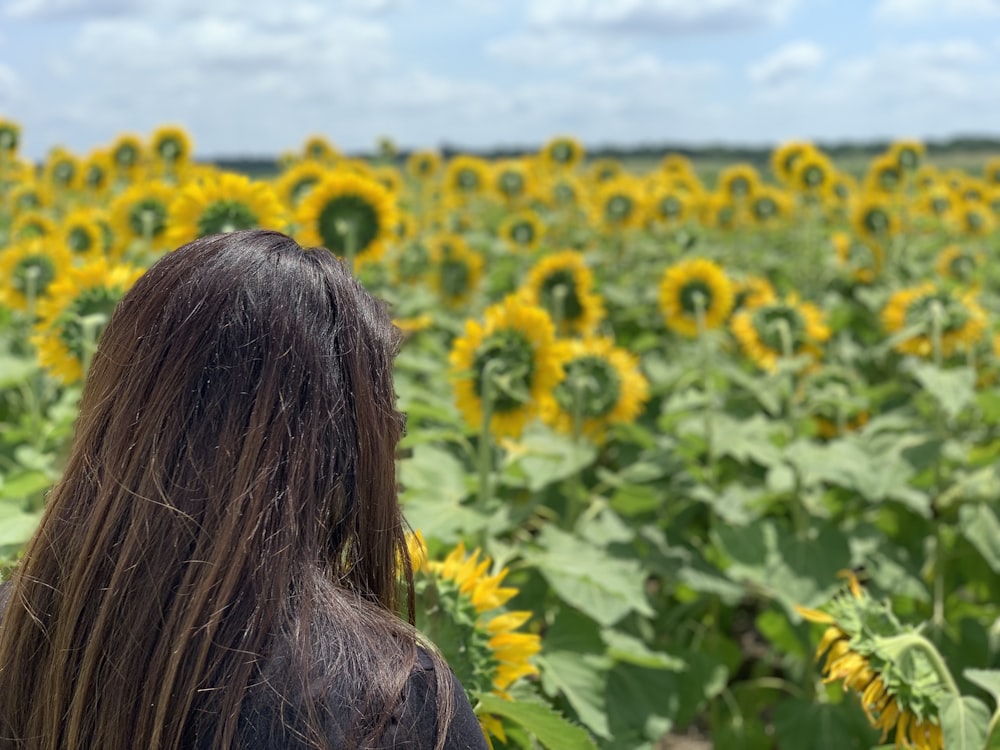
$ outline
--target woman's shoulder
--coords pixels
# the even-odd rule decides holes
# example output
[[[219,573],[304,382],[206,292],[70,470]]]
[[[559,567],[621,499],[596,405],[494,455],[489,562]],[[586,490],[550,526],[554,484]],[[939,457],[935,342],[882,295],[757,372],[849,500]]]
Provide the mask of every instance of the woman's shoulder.
[[[419,649],[416,662],[407,682],[400,706],[393,715],[384,737],[383,748],[434,748],[437,737],[437,696],[438,676],[435,661],[426,650]],[[464,689],[457,677],[449,669],[446,679],[451,685],[451,718],[447,728],[444,750],[487,750],[489,746]]]

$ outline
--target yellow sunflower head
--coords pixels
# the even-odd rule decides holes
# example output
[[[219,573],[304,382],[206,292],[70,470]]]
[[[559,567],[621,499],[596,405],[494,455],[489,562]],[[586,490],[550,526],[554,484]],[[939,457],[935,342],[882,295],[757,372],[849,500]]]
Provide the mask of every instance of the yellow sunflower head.
[[[544,145],[539,154],[542,162],[549,171],[560,171],[573,169],[582,162],[585,152],[583,145],[575,137],[565,135],[554,137]]]
[[[646,216],[646,205],[645,196],[640,183],[628,175],[605,180],[597,184],[592,193],[591,219],[593,224],[607,231],[621,230],[641,226]]]
[[[54,238],[57,233],[57,224],[46,214],[35,210],[19,213],[12,223],[10,229],[10,236],[12,240],[17,241],[35,238]]]
[[[988,159],[984,165],[983,172],[985,181],[995,186],[1000,185],[1000,156],[995,156]]]
[[[172,173],[191,160],[193,153],[193,143],[191,137],[185,129],[179,126],[164,126],[155,130],[150,139],[149,153],[160,168]]]
[[[483,273],[484,261],[482,256],[469,247],[462,235],[454,233],[441,233],[431,236],[427,243],[428,260],[431,266],[432,282],[441,299],[449,306],[454,307],[465,303],[478,287]]]
[[[280,199],[288,210],[295,210],[301,201],[329,171],[329,167],[321,162],[314,160],[303,160],[296,162],[283,171],[278,177],[275,183],[275,189]]]
[[[833,164],[827,156],[818,150],[812,149],[802,154],[795,162],[791,177],[792,184],[801,192],[812,195],[824,194],[829,190],[836,171]]]
[[[788,184],[792,184],[796,169],[797,162],[803,157],[816,151],[815,146],[809,142],[796,140],[783,143],[772,152],[771,159],[772,170],[779,180]]]
[[[660,282],[659,293],[659,305],[667,326],[671,330],[685,337],[695,338],[705,331],[719,328],[724,324],[734,304],[733,286],[722,267],[713,261],[701,257],[678,262],[666,269]]]
[[[71,153],[59,146],[51,150],[43,167],[45,181],[56,190],[69,190],[76,189],[81,182],[82,170],[79,159]]]
[[[78,208],[70,211],[62,220],[59,231],[65,246],[75,258],[80,259],[91,260],[105,253],[105,235],[99,220],[99,212],[89,208]]]
[[[556,340],[554,325],[545,309],[527,304],[515,296],[510,296],[486,310],[483,323],[468,319],[462,336],[455,340],[449,358],[451,372],[454,379],[457,405],[469,425],[481,430],[485,419],[484,405],[489,415],[488,429],[496,437],[518,437],[529,420],[537,415],[540,404],[560,380],[563,374],[564,346]]]
[[[567,343],[568,351],[564,377],[543,404],[542,419],[556,429],[567,434],[583,434],[598,442],[603,442],[609,427],[617,423],[631,423],[639,416],[648,397],[648,382],[641,372],[638,358],[626,349],[616,346],[611,338],[595,338],[575,339]]]
[[[774,372],[782,358],[804,356],[815,359],[820,355],[820,345],[830,337],[830,331],[821,310],[812,303],[799,301],[795,296],[789,296],[753,308],[740,310],[731,318],[730,329],[745,354],[762,370]]]
[[[767,278],[757,275],[745,275],[733,282],[734,296],[733,310],[747,309],[770,303],[777,299],[777,295],[773,286]]]
[[[531,252],[538,248],[544,238],[545,230],[545,225],[537,212],[531,209],[523,209],[508,214],[502,221],[498,229],[498,235],[506,247],[516,252]]]
[[[917,210],[924,215],[943,221],[947,221],[954,218],[955,213],[960,201],[955,191],[945,183],[936,183],[921,190],[918,200]]]
[[[761,186],[748,201],[747,212],[756,226],[769,227],[777,225],[792,215],[793,203],[791,198],[785,191],[769,186]]]
[[[382,184],[375,180],[352,173],[338,171],[327,175],[301,202],[297,215],[301,233],[300,242],[305,246],[323,246],[341,257],[350,258],[357,264],[364,264],[380,260],[385,252],[387,243],[392,242],[397,213],[395,200]]]
[[[491,560],[477,549],[469,554],[461,542],[442,560],[429,560],[421,537],[414,537],[407,543],[413,570],[418,630],[435,645],[461,682],[474,706],[479,703],[478,696],[490,694],[510,700],[509,688],[519,680],[539,673],[531,660],[541,649],[540,635],[520,631],[532,617],[528,611],[508,611],[504,605],[519,593],[518,589],[503,585],[508,573],[508,568],[496,569]],[[481,714],[480,719],[485,731],[504,739],[503,723],[496,717]]]
[[[592,334],[605,315],[603,299],[594,291],[592,274],[579,252],[566,250],[545,257],[532,268],[527,277],[524,289],[525,300],[530,304],[544,308],[554,322],[560,335],[572,334],[585,335]]]
[[[13,243],[0,254],[0,302],[9,308],[19,310],[37,309],[36,304],[48,296],[54,281],[72,266],[72,257],[59,243],[47,242],[40,238],[33,238]]]
[[[746,225],[749,220],[745,201],[735,201],[727,194],[723,192],[715,192],[706,196],[701,204],[701,217],[705,225],[722,230],[733,230]]]
[[[82,266],[69,268],[49,285],[47,297],[39,304],[40,319],[36,325],[33,340],[37,348],[39,363],[55,377],[66,383],[73,383],[82,379],[99,337],[119,300],[142,274],[142,269],[124,265],[112,265],[104,257]]]
[[[139,136],[131,134],[123,134],[114,141],[109,150],[111,160],[116,173],[121,177],[132,179],[141,167],[145,159],[144,146]]]
[[[860,585],[854,575],[849,573],[849,587],[820,610],[795,607],[801,617],[825,627],[816,652],[816,660],[823,660],[824,683],[841,682],[845,691],[851,690],[859,697],[863,711],[872,726],[882,731],[881,745],[893,735],[896,747],[907,747],[919,750],[944,750],[943,737],[938,708],[946,688],[939,673],[924,649],[915,645],[922,636],[901,624],[888,605],[871,597]]]
[[[866,186],[870,191],[878,193],[894,193],[902,188],[904,180],[904,173],[895,158],[889,154],[884,154],[873,159],[870,164],[865,180]]]
[[[223,172],[207,176],[201,180],[193,180],[179,188],[169,208],[171,224],[167,232],[168,244],[176,247],[208,235],[258,228],[279,230],[285,228],[285,214],[279,198],[269,183],[254,181],[243,175]]]
[[[668,178],[689,177],[695,176],[695,171],[692,163],[690,159],[682,154],[674,152],[675,153],[668,153],[661,161],[659,167],[660,172]]]
[[[962,285],[973,286],[981,275],[985,268],[985,257],[982,251],[962,244],[952,243],[943,248],[935,260],[935,270],[941,278],[950,280]]]
[[[444,180],[444,187],[448,197],[459,202],[483,195],[489,187],[491,170],[490,165],[483,159],[469,155],[459,155],[449,161],[445,169]]]
[[[341,155],[337,148],[324,136],[317,133],[306,138],[303,144],[302,151],[303,159],[329,164],[335,162]]]
[[[441,156],[437,152],[428,150],[419,150],[411,152],[406,160],[405,166],[407,174],[413,179],[419,181],[426,181],[436,176],[441,168]]]
[[[830,239],[838,265],[850,274],[855,281],[861,284],[870,284],[881,274],[884,264],[885,256],[884,251],[879,243],[871,242],[866,243],[857,241],[849,232],[837,231],[832,234]]]
[[[111,204],[111,224],[116,242],[116,246],[123,250],[136,242],[142,242],[152,250],[161,250],[167,247],[167,230],[171,223],[169,208],[174,195],[174,188],[160,181],[142,181],[131,186],[124,192],[115,198]]]
[[[675,227],[687,221],[696,212],[698,205],[695,196],[685,190],[678,188],[674,180],[668,179],[658,179],[651,186],[648,203],[648,213],[650,221],[654,224],[669,227]]]
[[[554,209],[565,209],[579,206],[585,203],[587,199],[586,187],[583,181],[575,175],[567,172],[558,172],[543,180],[538,190],[540,200],[546,205]]]
[[[977,300],[974,292],[942,288],[930,281],[919,285],[899,290],[891,296],[882,311],[882,321],[886,331],[897,338],[894,347],[898,352],[928,358],[938,355],[948,357],[967,350],[981,342],[986,333],[987,315]]]
[[[521,159],[508,159],[500,161],[493,165],[490,176],[490,186],[493,193],[501,202],[509,206],[523,204],[535,192],[535,181],[526,161]]]
[[[95,195],[102,195],[110,188],[114,180],[115,171],[109,152],[102,150],[91,153],[84,161],[81,168],[81,187],[88,192]]]
[[[38,212],[48,207],[52,200],[51,192],[46,188],[44,184],[33,180],[24,180],[16,183],[9,193],[7,203],[11,215],[16,218],[20,214],[26,212]]]
[[[996,222],[989,207],[984,202],[965,200],[961,200],[956,208],[955,215],[955,220],[961,233],[969,237],[983,237],[988,235],[994,230]]]
[[[6,158],[15,156],[19,146],[21,129],[18,123],[8,119],[0,118],[0,155]]]
[[[894,160],[902,172],[907,173],[915,173],[920,167],[926,151],[925,145],[919,141],[906,139],[893,142],[888,151],[888,155]]]
[[[899,231],[900,223],[891,203],[883,194],[868,192],[859,200],[853,212],[852,223],[856,233],[861,238],[869,242],[885,243]]]
[[[618,160],[604,157],[596,159],[591,162],[587,170],[588,179],[594,184],[600,184],[617,179],[625,175],[625,171],[623,165]]]
[[[761,179],[755,167],[747,163],[737,163],[724,168],[718,177],[718,190],[734,201],[747,201],[761,185]]]

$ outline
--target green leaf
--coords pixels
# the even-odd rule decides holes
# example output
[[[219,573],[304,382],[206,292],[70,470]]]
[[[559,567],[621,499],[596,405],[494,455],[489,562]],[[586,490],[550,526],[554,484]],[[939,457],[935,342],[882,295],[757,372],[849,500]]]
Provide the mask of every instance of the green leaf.
[[[939,715],[943,732],[944,746],[949,750],[983,750],[986,740],[986,731],[990,718],[989,710],[982,701],[974,697],[946,694],[939,703]]]
[[[775,423],[759,414],[744,420],[735,419],[724,413],[712,414],[712,451],[715,458],[728,456],[741,463],[756,463],[763,466],[770,466],[780,461],[781,453],[774,443],[775,435],[780,429],[780,425],[776,427]]]
[[[998,706],[1000,706],[1000,670],[966,669],[962,673],[969,681],[985,690],[992,695]]]
[[[18,547],[22,545],[31,537],[39,523],[42,511],[28,513],[24,511],[14,503],[6,502],[0,502],[0,547]]]
[[[536,492],[549,485],[577,474],[592,463],[598,454],[595,446],[588,442],[575,440],[542,427],[537,427],[530,431],[518,442],[518,451],[509,460],[509,464],[518,466],[523,472],[525,483],[530,491]]]
[[[677,672],[685,669],[686,663],[678,657],[668,654],[651,650],[640,639],[613,629],[605,629],[601,635],[607,647],[608,656],[616,661],[646,668],[659,669]]]
[[[32,373],[38,369],[38,365],[34,357],[24,358],[5,354],[0,356],[0,388],[7,388],[14,387],[26,381]]]
[[[678,707],[677,684],[683,677],[659,669],[647,669],[627,664],[619,664],[609,674],[607,688],[607,705],[613,739],[610,748],[626,750],[638,750],[642,748],[651,748],[673,727],[673,719]]]
[[[975,401],[975,371],[969,367],[960,367],[943,369],[931,363],[911,359],[907,368],[924,390],[932,396],[943,413],[952,421],[966,407]]]
[[[1000,573],[1000,522],[993,510],[985,504],[979,503],[974,505],[965,505],[959,509],[959,527],[963,535],[983,557],[994,573]]]
[[[860,727],[846,714],[850,709],[845,704],[813,703],[798,699],[789,699],[780,703],[774,710],[774,725],[778,748],[808,748],[812,750],[868,750],[873,744],[867,727]]]
[[[0,500],[22,500],[45,490],[52,485],[53,480],[46,472],[34,470],[27,470],[8,477],[0,484]]]
[[[554,651],[535,656],[535,662],[540,670],[542,687],[548,695],[562,694],[575,712],[579,720],[597,735],[606,739],[611,738],[605,701],[606,670],[600,660],[569,651]]]
[[[573,724],[545,705],[518,701],[507,701],[491,694],[479,695],[479,707],[484,712],[506,718],[519,724],[535,736],[542,745],[550,750],[594,750],[595,746],[585,730]]]

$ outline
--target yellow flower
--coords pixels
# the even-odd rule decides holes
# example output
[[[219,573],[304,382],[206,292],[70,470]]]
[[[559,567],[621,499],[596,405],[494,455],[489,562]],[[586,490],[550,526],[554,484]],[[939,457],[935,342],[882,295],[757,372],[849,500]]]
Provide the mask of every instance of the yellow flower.
[[[804,153],[795,161],[791,177],[792,184],[801,192],[812,195],[818,195],[825,194],[830,188],[836,171],[829,157],[817,150],[813,149]]]
[[[734,201],[743,201],[749,199],[760,186],[761,182],[758,172],[753,166],[747,163],[737,163],[724,168],[718,178],[718,191]]]
[[[857,235],[864,240],[881,244],[887,241],[899,231],[899,221],[888,199],[878,193],[868,192],[859,200],[853,214],[852,224]]]
[[[483,195],[490,183],[490,166],[484,159],[467,155],[460,155],[449,161],[446,167],[443,182],[447,197],[460,202]]]
[[[39,238],[31,238],[14,243],[0,253],[0,302],[12,309],[27,310],[32,303],[32,297],[36,302],[48,296],[53,282],[73,265],[69,251],[57,243],[46,242]]]
[[[451,307],[456,307],[466,302],[479,285],[483,271],[484,261],[482,255],[470,249],[462,235],[451,233],[443,233],[432,236],[427,243],[428,260],[432,268],[432,284],[444,302]]]
[[[941,288],[929,281],[922,284],[897,291],[890,298],[882,312],[883,325],[888,333],[903,336],[893,347],[901,353],[912,354],[927,358],[934,356],[935,327],[940,338],[940,356],[947,357],[966,351],[984,338],[987,325],[986,311],[976,301],[975,292],[960,292]]]
[[[72,383],[80,380],[101,332],[106,325],[117,302],[142,274],[142,269],[124,265],[112,265],[103,257],[84,266],[69,268],[48,287],[46,298],[39,305],[40,317],[32,340],[37,348],[39,363],[55,377],[66,383]]]
[[[36,238],[53,238],[57,232],[57,226],[53,220],[39,211],[28,211],[19,214],[14,220],[10,228],[10,237],[15,241]]]
[[[43,167],[44,180],[56,190],[68,190],[75,189],[80,184],[82,172],[79,160],[72,154],[59,146],[51,150]]]
[[[93,195],[102,195],[107,192],[113,182],[115,171],[110,155],[106,151],[101,150],[91,153],[81,166],[81,187]]]
[[[329,167],[318,160],[307,159],[298,162],[290,166],[277,177],[275,184],[275,189],[280,199],[288,210],[296,209],[301,201],[329,171]]]
[[[679,153],[668,153],[661,161],[659,167],[661,173],[668,178],[695,178],[695,171],[690,159]]]
[[[648,199],[648,215],[652,224],[670,227],[674,227],[685,222],[694,215],[698,207],[696,196],[681,187],[672,179],[662,178],[654,181],[650,188]]]
[[[870,192],[877,193],[893,193],[901,189],[904,179],[904,173],[894,156],[890,154],[884,154],[873,159],[865,178],[865,185]]]
[[[760,368],[767,371],[775,371],[781,357],[807,355],[816,359],[820,353],[819,345],[829,339],[830,333],[821,310],[811,303],[801,301],[793,294],[781,300],[775,300],[750,309],[743,309],[733,315],[730,328],[744,353]]]
[[[588,168],[587,173],[588,178],[592,183],[599,184],[618,179],[624,175],[624,168],[620,162],[611,158],[600,158],[594,160]]]
[[[640,370],[638,358],[627,350],[616,346],[611,338],[599,337],[568,341],[568,359],[565,364],[565,376],[545,401],[542,411],[543,420],[561,432],[573,434],[579,424],[579,431],[598,442],[603,441],[609,426],[618,423],[631,423],[639,416],[648,397],[648,382]]]
[[[645,218],[645,205],[643,192],[637,180],[629,176],[619,176],[599,182],[592,193],[591,219],[594,225],[608,231],[614,231],[641,226]]]
[[[103,254],[105,249],[104,232],[99,221],[99,215],[94,209],[78,208],[71,211],[65,216],[59,228],[59,233],[65,246],[76,258],[81,259],[91,260]]]
[[[797,163],[800,159],[816,150],[813,144],[803,141],[789,141],[779,146],[772,152],[771,159],[772,170],[778,179],[788,184],[792,183],[795,173]]]
[[[847,269],[858,283],[869,284],[873,282],[881,272],[884,264],[884,252],[878,243],[858,243],[848,232],[836,231],[830,237],[838,264]]]
[[[9,211],[14,218],[25,212],[39,211],[49,206],[52,200],[50,191],[41,183],[30,180],[16,182],[10,192],[8,198]]]
[[[526,304],[513,295],[485,311],[483,323],[467,319],[463,335],[454,341],[449,358],[451,374],[454,379],[457,406],[470,426],[481,430],[483,423],[483,397],[489,397],[490,431],[496,437],[519,436],[528,420],[537,414],[541,402],[561,380],[563,373],[564,347],[556,341],[554,325],[544,309]]]
[[[940,277],[955,281],[961,284],[972,284],[984,269],[985,257],[982,252],[973,249],[966,246],[953,243],[947,246],[940,252],[935,261],[935,270]]]
[[[503,203],[509,206],[520,205],[533,195],[535,188],[535,182],[526,162],[518,159],[506,159],[495,164],[492,168],[490,175],[490,184],[493,194]]]
[[[300,204],[297,216],[301,230],[300,242],[305,246],[322,246],[342,257],[352,257],[355,264],[363,264],[379,260],[385,252],[387,243],[392,241],[397,215],[395,200],[382,184],[372,179],[348,172],[337,171],[329,174],[310,191]]]
[[[577,206],[583,204],[587,198],[586,188],[582,180],[573,174],[566,172],[557,172],[542,181],[538,189],[538,197],[543,203],[551,208],[557,209]]]
[[[250,180],[247,176],[225,172],[190,182],[180,188],[170,206],[171,223],[167,233],[168,244],[177,247],[204,236],[256,228],[281,230],[285,227],[284,210],[274,190],[268,183]]]
[[[437,175],[441,167],[441,157],[437,152],[426,150],[419,150],[411,153],[407,158],[405,167],[408,175],[412,178],[419,181],[427,180]]]
[[[17,151],[20,140],[20,126],[16,122],[2,118],[0,118],[0,156],[7,157],[13,156]]]
[[[156,165],[160,170],[169,174],[176,174],[179,168],[190,161],[193,151],[192,139],[185,129],[179,126],[163,126],[154,131],[150,139],[149,151]]]
[[[734,296],[732,284],[720,265],[703,257],[682,261],[667,268],[662,277],[659,290],[659,305],[668,328],[686,337],[693,338],[700,335],[702,326],[706,331],[718,328],[724,323],[733,306]]]
[[[764,227],[774,226],[790,216],[792,212],[792,199],[782,190],[768,186],[761,186],[754,192],[749,201],[747,211],[756,225]]]
[[[118,176],[130,181],[134,179],[141,167],[145,158],[144,148],[141,140],[137,135],[129,134],[122,134],[112,144],[109,150],[111,161]]]
[[[111,222],[117,246],[122,250],[137,241],[144,241],[149,243],[151,249],[157,250],[164,249],[167,244],[167,230],[170,223],[169,205],[174,195],[174,189],[165,183],[157,181],[144,181],[133,185],[112,201],[111,208]]]
[[[773,302],[777,297],[774,287],[768,279],[762,276],[754,275],[746,275],[734,281],[734,301],[733,310],[748,309]]]
[[[557,136],[546,143],[541,150],[539,155],[546,168],[553,171],[573,169],[582,161],[585,153],[584,147],[577,139],[571,136]]]
[[[546,226],[536,212],[530,209],[523,209],[506,215],[498,229],[498,235],[509,249],[522,252],[530,252],[538,248],[544,236]]]
[[[593,289],[594,284],[592,274],[580,254],[572,250],[567,250],[543,258],[529,272],[523,289],[524,299],[528,304],[543,307],[555,322],[559,335],[572,334],[592,334],[605,315],[603,300]]]
[[[417,626],[439,649],[462,683],[475,706],[479,694],[492,694],[510,700],[509,688],[518,680],[538,674],[538,668],[530,661],[541,649],[541,639],[536,633],[518,632],[531,618],[529,611],[507,611],[501,608],[518,593],[517,589],[503,585],[508,573],[507,567],[491,574],[492,561],[477,549],[469,554],[461,542],[442,561],[428,560],[422,537],[415,535],[408,542],[408,550],[415,576],[415,592],[419,602],[426,597],[429,607],[418,607]],[[503,723],[496,717],[481,713],[479,718],[486,732],[503,739]]]
[[[984,203],[976,201],[962,200],[956,208],[955,217],[960,231],[967,236],[974,237],[983,237],[988,235],[993,231],[996,222],[988,206]]]
[[[902,171],[907,172],[915,172],[920,166],[926,150],[924,144],[918,141],[912,140],[900,140],[891,144],[888,153]]]
[[[315,134],[308,137],[304,142],[302,151],[304,159],[314,161],[330,164],[338,160],[341,155],[337,148],[323,135]]]
[[[735,202],[730,196],[722,192],[716,192],[706,196],[701,203],[702,220],[708,226],[724,230],[732,230],[746,225],[749,219],[744,201]]]

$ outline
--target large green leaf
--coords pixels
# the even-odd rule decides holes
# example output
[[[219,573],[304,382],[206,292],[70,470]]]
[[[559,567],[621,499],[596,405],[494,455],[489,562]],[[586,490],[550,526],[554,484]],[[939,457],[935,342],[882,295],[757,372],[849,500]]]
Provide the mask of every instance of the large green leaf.
[[[989,710],[982,701],[974,697],[946,694],[939,704],[939,713],[944,739],[944,747],[948,750],[984,750],[986,739],[986,731],[990,718]]]
[[[531,491],[536,492],[551,484],[568,478],[577,474],[592,463],[596,457],[597,451],[593,444],[584,440],[575,440],[570,437],[553,432],[542,427],[536,427],[526,433],[518,443],[517,451],[509,457],[507,474],[511,476],[510,467],[519,468],[524,483]]]
[[[677,683],[684,677],[658,669],[647,669],[629,664],[617,664],[608,676],[607,699],[608,713],[613,740],[608,747],[623,750],[641,750],[652,747],[673,727],[673,720],[679,705]]]
[[[995,512],[985,504],[979,503],[972,505],[965,505],[959,509],[959,527],[965,537],[983,557],[994,573],[1000,573],[1000,523]]]
[[[484,694],[479,697],[480,709],[487,713],[503,717],[518,723],[532,734],[547,750],[594,750],[595,746],[585,730],[575,725],[545,705],[520,701],[508,701],[490,694]]]
[[[969,681],[982,688],[992,695],[998,707],[1000,707],[1000,670],[971,669],[967,669],[962,673]]]
[[[31,512],[25,512],[17,504],[0,500],[0,547],[17,547],[23,545],[35,531],[41,516],[41,511]]]
[[[975,392],[976,374],[973,368],[964,366],[944,369],[929,362],[910,360],[908,367],[910,372],[925,391],[931,395],[941,410],[951,419],[957,417],[964,409],[975,401]]]
[[[813,703],[793,698],[782,702],[774,709],[774,724],[778,748],[793,750],[804,748],[811,750],[867,750],[872,747],[872,733],[868,728],[856,721],[847,713],[853,708],[845,704]]]
[[[605,701],[606,666],[600,658],[571,651],[553,651],[537,656],[535,661],[540,670],[543,689],[550,695],[561,694],[576,713],[579,720],[597,735],[607,739],[611,737]]]

